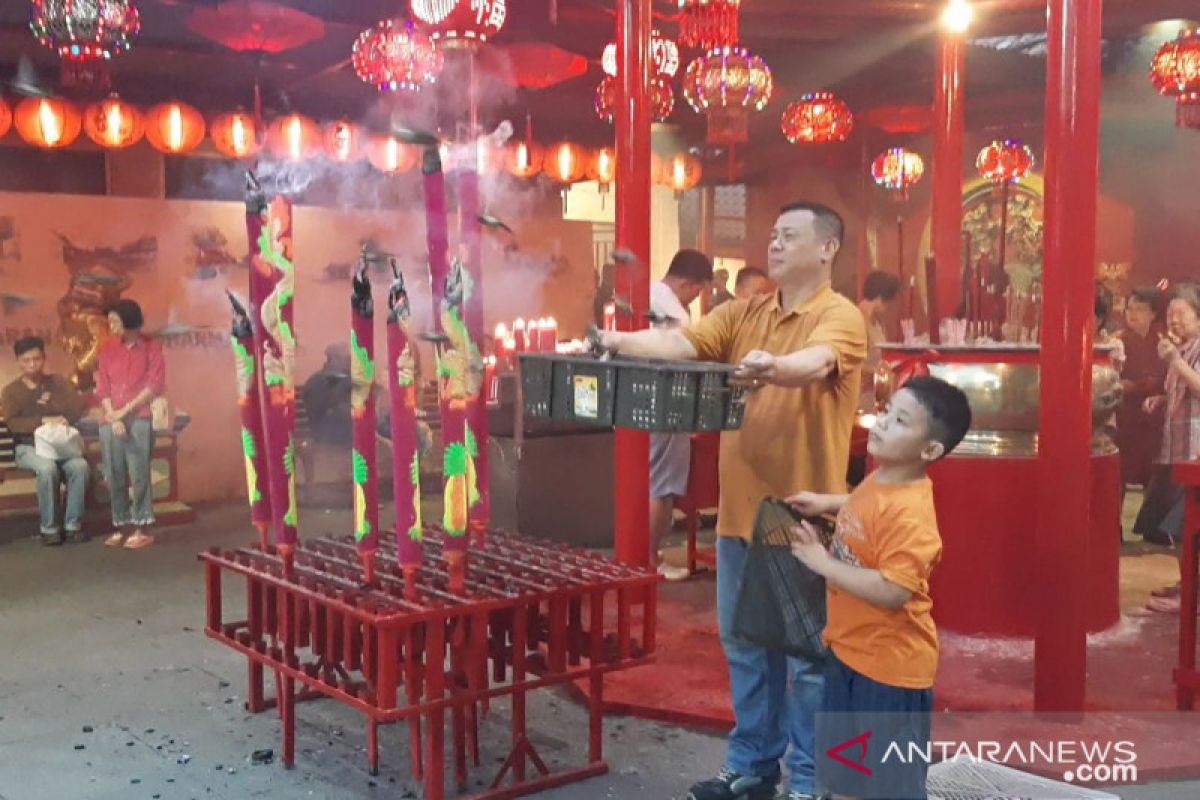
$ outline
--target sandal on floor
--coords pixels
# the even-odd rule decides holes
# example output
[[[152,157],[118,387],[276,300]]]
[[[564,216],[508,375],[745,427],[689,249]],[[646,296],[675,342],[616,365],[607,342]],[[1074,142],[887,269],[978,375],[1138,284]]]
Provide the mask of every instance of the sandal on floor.
[[[145,534],[139,531],[129,536],[123,546],[128,549],[139,549],[152,545],[155,540],[153,536]]]
[[[1181,583],[1177,583],[1170,586],[1162,587],[1151,592],[1151,597],[1164,598],[1168,598],[1179,597],[1181,592]]]
[[[105,546],[115,547],[122,546],[124,539],[124,534],[118,531],[107,537],[104,542]]]

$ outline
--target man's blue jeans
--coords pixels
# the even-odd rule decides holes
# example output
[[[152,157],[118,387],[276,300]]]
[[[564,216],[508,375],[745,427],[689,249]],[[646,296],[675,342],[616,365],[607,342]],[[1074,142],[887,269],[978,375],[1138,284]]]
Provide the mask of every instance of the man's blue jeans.
[[[728,743],[727,767],[741,774],[772,778],[779,772],[779,760],[785,756],[790,776],[790,790],[804,794],[815,794],[815,715],[821,706],[823,695],[823,666],[762,648],[732,637],[732,623],[748,546],[744,540],[719,536],[717,546],[717,600],[720,637],[728,664],[735,721]]]
[[[74,458],[55,461],[37,455],[34,446],[21,444],[16,446],[15,461],[18,468],[35,472],[40,518],[40,531],[42,535],[51,536],[61,531],[57,515],[60,482],[66,482],[66,500],[63,515],[63,525],[68,532],[81,531],[88,474],[88,463],[82,458]]]

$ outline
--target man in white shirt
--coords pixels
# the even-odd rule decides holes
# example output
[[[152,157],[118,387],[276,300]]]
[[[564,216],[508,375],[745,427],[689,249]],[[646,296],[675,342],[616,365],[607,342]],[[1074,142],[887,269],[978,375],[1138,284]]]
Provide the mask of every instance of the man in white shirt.
[[[650,451],[650,556],[653,563],[658,563],[658,571],[665,579],[674,581],[688,578],[687,568],[668,566],[660,562],[659,543],[663,535],[671,528],[675,497],[686,494],[690,460],[690,434],[686,433],[652,433]],[[656,318],[655,327],[686,327],[691,320],[687,307],[710,287],[713,280],[712,260],[696,250],[684,249],[676,253],[663,280],[652,283],[650,290],[650,310]]]

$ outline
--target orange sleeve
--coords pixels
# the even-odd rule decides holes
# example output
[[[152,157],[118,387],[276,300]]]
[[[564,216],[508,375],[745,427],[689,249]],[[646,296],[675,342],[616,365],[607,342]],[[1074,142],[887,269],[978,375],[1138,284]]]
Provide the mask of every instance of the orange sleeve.
[[[749,301],[727,301],[699,320],[681,331],[696,349],[700,360],[720,362],[730,362],[737,331],[747,311]]]
[[[924,522],[910,510],[900,509],[883,525],[878,554],[878,569],[885,579],[911,592],[927,592],[929,577],[941,554],[942,546],[939,533],[935,527]]]
[[[824,313],[806,343],[807,347],[822,344],[828,345],[834,351],[836,362],[836,374],[840,376],[848,375],[862,364],[867,354],[868,339],[865,320],[858,308],[848,302],[839,302]]]

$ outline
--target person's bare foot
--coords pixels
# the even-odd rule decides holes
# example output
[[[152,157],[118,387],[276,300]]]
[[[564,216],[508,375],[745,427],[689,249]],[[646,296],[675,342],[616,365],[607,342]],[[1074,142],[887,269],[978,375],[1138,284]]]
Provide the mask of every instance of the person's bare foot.
[[[105,546],[118,547],[122,545],[124,540],[124,535],[120,530],[116,531],[106,538],[104,542]]]
[[[139,549],[152,545],[155,540],[153,536],[146,534],[138,528],[132,533],[124,543],[124,547],[128,549]]]

